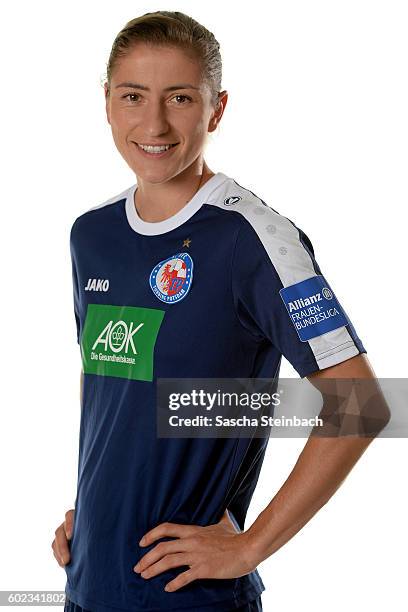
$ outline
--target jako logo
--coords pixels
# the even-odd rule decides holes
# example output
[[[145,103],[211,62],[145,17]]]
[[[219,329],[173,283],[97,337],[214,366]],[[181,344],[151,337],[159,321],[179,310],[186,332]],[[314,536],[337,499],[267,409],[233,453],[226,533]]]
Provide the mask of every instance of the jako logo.
[[[89,278],[88,281],[87,285],[84,287],[85,291],[100,291],[107,292],[109,288],[109,280],[107,279],[95,279]]]
[[[242,198],[239,196],[232,196],[227,198],[223,201],[226,206],[230,206],[235,204],[239,202]]]
[[[145,323],[140,323],[137,327],[133,329],[134,322],[130,322],[129,327],[125,321],[119,321],[114,324],[112,319],[105,327],[93,345],[91,350],[94,350],[99,344],[103,345],[105,352],[110,348],[114,353],[118,353],[123,350],[127,353],[130,345],[133,352],[136,356],[137,352],[133,338],[140,329]]]

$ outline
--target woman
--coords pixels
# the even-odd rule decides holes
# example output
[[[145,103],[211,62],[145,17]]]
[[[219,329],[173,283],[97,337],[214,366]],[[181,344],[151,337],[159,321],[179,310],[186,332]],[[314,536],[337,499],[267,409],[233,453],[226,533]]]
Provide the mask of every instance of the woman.
[[[156,379],[161,378],[196,378],[277,377],[282,353],[302,376],[372,376],[362,344],[346,314],[330,292],[330,304],[337,307],[337,314],[303,328],[287,306],[327,287],[306,234],[249,191],[221,172],[214,173],[203,160],[207,135],[216,129],[226,108],[228,93],[221,89],[221,57],[215,36],[191,18],[179,12],[156,12],[131,20],[115,39],[109,59],[105,89],[106,111],[116,147],[136,176],[136,184],[77,218],[71,232],[75,314],[84,367],[78,482],[76,505],[56,532],[54,555],[67,572],[67,611],[85,609],[104,612],[116,610],[253,611],[262,609],[260,594],[265,588],[255,567],[286,542],[333,493],[333,475],[325,481],[311,453],[297,467],[299,479],[304,469],[315,475],[320,489],[317,504],[312,484],[307,492],[288,482],[250,528],[244,529],[245,517],[259,474],[268,440],[259,439],[169,439],[156,437]],[[369,442],[354,440],[347,449],[348,471]],[[283,500],[290,494],[294,513],[288,513]],[[338,470],[338,485],[346,474]],[[340,455],[331,460],[345,463]]]

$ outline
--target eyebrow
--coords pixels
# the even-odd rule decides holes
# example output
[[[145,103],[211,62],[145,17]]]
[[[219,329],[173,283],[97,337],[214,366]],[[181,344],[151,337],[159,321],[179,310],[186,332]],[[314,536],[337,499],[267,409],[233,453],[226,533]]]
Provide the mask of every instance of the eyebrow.
[[[144,85],[136,83],[128,82],[124,82],[119,84],[114,88],[129,88],[138,89],[146,91],[150,91],[150,89]],[[182,83],[184,84],[179,84],[170,86],[164,89],[164,91],[171,91],[183,89],[192,89],[199,90],[199,87],[194,86],[190,84]]]

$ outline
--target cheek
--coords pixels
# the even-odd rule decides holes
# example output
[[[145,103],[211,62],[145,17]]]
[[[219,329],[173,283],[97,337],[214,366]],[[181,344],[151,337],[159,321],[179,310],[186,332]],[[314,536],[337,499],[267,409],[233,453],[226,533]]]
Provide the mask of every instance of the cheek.
[[[110,117],[112,130],[116,133],[117,137],[122,138],[126,136],[127,131],[131,125],[131,117],[128,113],[117,111],[119,110],[115,108],[114,104],[111,109],[111,113]]]
[[[192,140],[198,144],[202,143],[205,138],[207,134],[207,130],[208,122],[207,118],[200,116],[191,122],[188,127],[188,131]],[[184,127],[185,131],[187,126]]]

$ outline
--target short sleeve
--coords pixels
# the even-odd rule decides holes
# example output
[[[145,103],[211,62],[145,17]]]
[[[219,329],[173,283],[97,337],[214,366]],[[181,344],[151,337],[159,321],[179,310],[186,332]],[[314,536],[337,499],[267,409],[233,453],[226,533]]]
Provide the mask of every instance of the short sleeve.
[[[74,313],[76,325],[77,337],[77,341],[79,345],[80,342],[80,326],[79,303],[79,286],[77,268],[75,250],[74,242],[73,237],[73,232],[71,229],[70,240],[70,250],[72,273],[73,296],[74,308]]]
[[[291,221],[265,206],[267,210],[261,220],[242,217],[235,244],[232,269],[232,290],[236,314],[243,327],[258,340],[268,339],[292,365],[301,377],[337,364],[358,354],[366,351],[350,320],[316,261],[313,247],[307,235]]]

